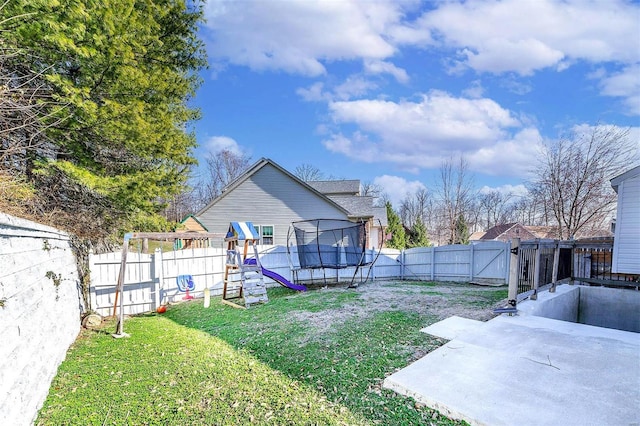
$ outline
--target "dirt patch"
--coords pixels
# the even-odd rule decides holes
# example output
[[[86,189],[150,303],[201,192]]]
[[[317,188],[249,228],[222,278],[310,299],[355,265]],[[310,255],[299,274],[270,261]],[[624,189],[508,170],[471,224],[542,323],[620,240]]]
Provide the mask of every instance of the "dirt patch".
[[[485,321],[494,317],[493,308],[505,305],[503,300],[485,307],[487,298],[482,293],[499,291],[494,287],[490,287],[452,283],[412,283],[381,281],[376,281],[361,285],[354,289],[343,287],[331,287],[320,291],[327,292],[342,292],[349,291],[357,293],[359,297],[347,302],[336,308],[326,309],[319,312],[302,311],[294,311],[289,314],[291,319],[303,322],[315,333],[323,335],[333,328],[350,320],[367,318],[377,313],[397,310],[417,313],[424,318],[433,318],[435,322],[455,315],[471,319]],[[423,326],[430,325],[426,322]]]

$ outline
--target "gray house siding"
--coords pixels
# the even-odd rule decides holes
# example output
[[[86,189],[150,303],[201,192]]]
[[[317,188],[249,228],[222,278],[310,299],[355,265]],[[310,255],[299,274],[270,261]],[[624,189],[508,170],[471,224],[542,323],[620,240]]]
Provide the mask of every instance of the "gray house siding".
[[[347,219],[347,215],[343,211],[332,205],[312,191],[297,182],[270,164],[266,164],[233,189],[224,194],[198,214],[198,219],[210,232],[219,233],[226,232],[231,221],[249,221],[256,225],[274,225],[273,244],[278,245],[287,245],[287,235],[291,222],[318,218]]]

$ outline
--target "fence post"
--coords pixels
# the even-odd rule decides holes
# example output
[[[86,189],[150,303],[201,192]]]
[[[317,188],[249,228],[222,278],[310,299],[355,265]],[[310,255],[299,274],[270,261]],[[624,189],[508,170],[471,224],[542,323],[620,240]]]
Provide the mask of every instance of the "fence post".
[[[511,255],[510,250],[511,246],[511,242],[505,242],[505,282],[508,286],[509,284],[510,275],[511,261]]]
[[[436,247],[434,246],[432,247],[431,248],[431,269],[430,280],[433,281],[435,280],[435,259]]]
[[[94,301],[97,307],[97,295],[94,288],[92,290],[94,279],[93,272],[97,271],[94,252],[91,248],[88,253],[88,267],[89,275],[88,290],[88,300],[85,302],[88,302],[87,311],[94,310]]]
[[[555,246],[554,251],[554,255],[552,275],[552,284],[549,290],[550,293],[554,293],[556,289],[556,285],[558,273],[559,263],[560,245],[558,240],[554,240]]]
[[[156,304],[156,308],[160,306],[163,302],[162,292],[163,282],[163,264],[162,266],[163,258],[161,248],[157,247],[155,250],[153,256],[153,278],[155,289],[154,303]]]
[[[404,271],[405,255],[405,251],[403,250],[401,250],[400,257],[400,279],[403,280],[404,280]]]
[[[474,276],[473,272],[474,266],[474,244],[470,244],[469,249],[469,282],[473,281]]]
[[[518,280],[519,258],[519,252],[520,238],[515,238],[511,240],[511,245],[509,266],[508,291],[508,305],[515,308],[517,304]]]
[[[533,292],[530,296],[530,300],[537,300],[540,276],[540,267],[541,251],[539,239],[536,244],[534,272]]]

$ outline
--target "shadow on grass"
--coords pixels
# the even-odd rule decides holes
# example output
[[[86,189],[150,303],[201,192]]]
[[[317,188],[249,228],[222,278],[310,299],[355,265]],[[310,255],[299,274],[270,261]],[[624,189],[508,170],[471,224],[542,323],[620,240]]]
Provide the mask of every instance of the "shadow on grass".
[[[438,347],[445,342],[418,331],[425,320],[415,313],[403,311],[399,308],[387,311],[372,313],[363,317],[349,315],[349,309],[343,310],[344,317],[332,322],[331,328],[314,321],[314,313],[321,319],[324,311],[338,315],[338,308],[358,301],[360,294],[340,288],[334,288],[329,291],[314,290],[303,293],[295,293],[286,289],[269,289],[269,303],[244,310],[231,308],[214,299],[207,310],[199,300],[170,307],[165,316],[181,325],[203,331],[225,341],[237,350],[246,351],[272,368],[323,393],[327,399],[365,417],[373,423],[389,425],[459,424],[425,407],[417,405],[412,400],[381,388],[384,378],[414,360],[417,353],[424,354]]]

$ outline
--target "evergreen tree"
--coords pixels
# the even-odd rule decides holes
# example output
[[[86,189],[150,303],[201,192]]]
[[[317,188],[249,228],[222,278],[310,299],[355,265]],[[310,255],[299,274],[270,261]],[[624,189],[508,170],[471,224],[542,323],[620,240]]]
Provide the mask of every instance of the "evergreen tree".
[[[186,130],[188,123],[200,114],[186,104],[200,82],[196,72],[206,64],[202,42],[196,36],[202,12],[200,3],[181,0],[104,0],[99,2],[90,0],[16,0],[4,4],[0,11],[0,20],[3,24],[3,45],[15,47],[16,54],[3,60],[1,76],[8,86],[20,84],[38,100],[38,127],[23,128],[2,139],[10,144],[0,154],[0,166],[15,176],[26,176],[39,192],[45,217],[66,217],[66,223],[57,224],[78,234],[99,237],[117,230],[148,230],[164,226],[159,214],[165,201],[184,188],[190,165],[194,164],[195,135]]]
[[[387,224],[386,233],[391,235],[391,239],[387,241],[386,246],[390,248],[400,249],[401,250],[407,247],[407,239],[404,228],[397,213],[394,211],[390,202],[386,203],[387,220],[388,226]]]
[[[427,230],[424,224],[421,220],[417,220],[411,230],[411,235],[409,239],[409,247],[429,247],[430,245],[429,238],[428,240]]]
[[[469,244],[469,238],[470,236],[466,219],[464,217],[461,213],[456,221],[455,233],[456,237],[452,244]]]

